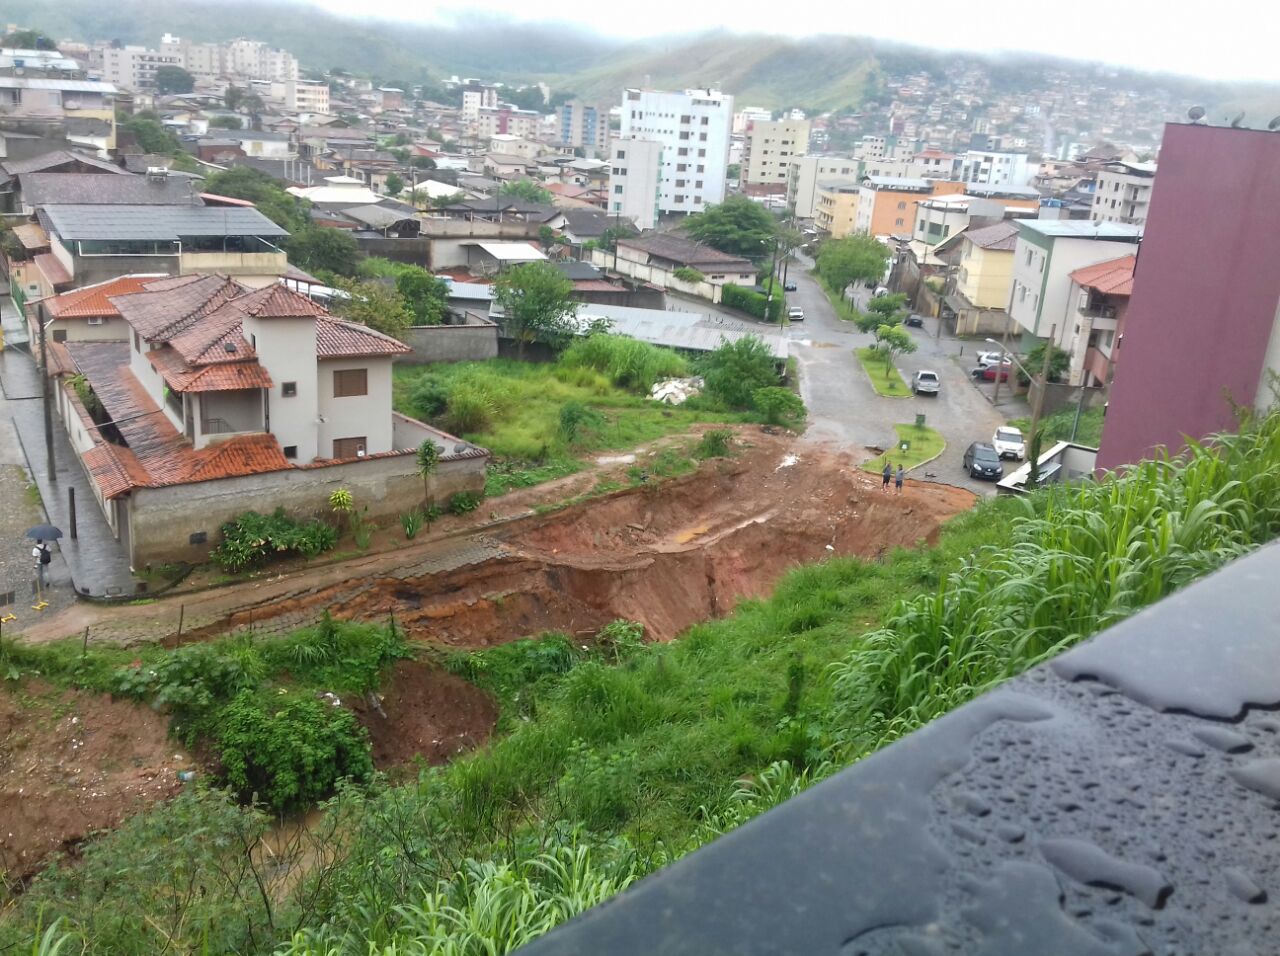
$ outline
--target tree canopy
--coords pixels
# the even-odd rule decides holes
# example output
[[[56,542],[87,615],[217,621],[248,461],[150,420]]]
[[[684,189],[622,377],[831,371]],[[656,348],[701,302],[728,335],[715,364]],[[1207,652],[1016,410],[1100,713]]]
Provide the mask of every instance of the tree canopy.
[[[224,115],[218,115],[209,119],[208,124],[210,128],[232,129],[237,130],[243,128],[243,121],[240,116]]]
[[[1045,350],[1047,346],[1052,348],[1049,359],[1048,382],[1060,382],[1070,366],[1070,354],[1047,340],[1043,340],[1030,350],[1023,364],[1027,370],[1039,377],[1044,366]],[[1019,370],[1019,380],[1024,385],[1029,383],[1028,377]]]
[[[882,356],[886,365],[886,375],[893,364],[896,355],[914,353],[917,349],[917,344],[905,327],[899,325],[882,324],[876,330],[876,348]]]
[[[157,68],[155,74],[156,89],[160,93],[176,93],[180,94],[189,93],[194,89],[195,78],[191,73],[181,67],[173,65],[164,65]]]
[[[573,331],[570,321],[576,310],[576,303],[572,298],[573,284],[558,269],[546,262],[534,262],[513,267],[502,273],[494,284],[494,296],[503,313],[505,326],[517,342],[518,358],[523,359],[526,344],[537,341],[559,349],[567,343]]]
[[[823,281],[832,291],[843,294],[846,287],[853,283],[878,281],[884,276],[885,268],[891,254],[887,246],[868,235],[856,235],[841,239],[831,239],[823,243],[817,255],[816,270]]]
[[[377,280],[359,280],[340,278],[335,280],[338,288],[347,293],[348,298],[335,298],[333,308],[336,313],[348,319],[403,341],[409,327],[414,324],[414,315],[397,289]],[[314,230],[322,232],[340,232],[337,230]]]
[[[130,136],[144,153],[175,155],[182,152],[178,139],[153,116],[136,115],[117,120],[117,133],[124,133],[126,138]]]
[[[396,173],[392,172],[387,175],[385,179],[384,187],[386,194],[393,197],[397,196],[403,191],[405,184],[403,178]]]
[[[504,183],[500,191],[502,196],[532,202],[550,204],[553,200],[553,194],[542,185],[531,179],[518,179]]]
[[[706,395],[733,409],[748,409],[753,407],[753,398],[757,390],[778,385],[778,378],[773,357],[768,346],[758,336],[745,336],[733,342],[724,342],[701,360]]]
[[[759,259],[773,254],[771,244],[778,232],[778,222],[763,206],[745,197],[731,196],[721,203],[712,206],[688,219],[685,230],[690,237],[729,254]]]
[[[267,174],[247,166],[235,166],[208,176],[205,181],[203,191],[214,194],[253,202],[260,211],[274,222],[295,236],[310,228],[310,221],[307,215],[305,202],[287,192],[277,181]]]
[[[363,278],[390,278],[394,280],[397,292],[402,296],[414,317],[413,325],[433,325],[442,323],[446,311],[449,287],[445,281],[437,278],[420,266],[371,256],[360,262],[359,275]]]
[[[329,272],[341,276],[351,276],[355,273],[360,257],[360,251],[356,240],[346,230],[308,226],[290,238],[288,245],[289,260],[304,270]]]

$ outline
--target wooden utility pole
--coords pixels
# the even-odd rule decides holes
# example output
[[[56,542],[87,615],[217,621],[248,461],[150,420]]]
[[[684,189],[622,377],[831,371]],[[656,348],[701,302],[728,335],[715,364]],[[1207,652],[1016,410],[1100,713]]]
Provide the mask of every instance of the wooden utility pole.
[[[1033,402],[1030,430],[1028,441],[1032,441],[1037,432],[1043,406],[1044,396],[1047,387],[1051,356],[1055,348],[1056,324],[1051,327],[1050,335],[1045,344],[1045,348],[1039,380],[1039,388]]]

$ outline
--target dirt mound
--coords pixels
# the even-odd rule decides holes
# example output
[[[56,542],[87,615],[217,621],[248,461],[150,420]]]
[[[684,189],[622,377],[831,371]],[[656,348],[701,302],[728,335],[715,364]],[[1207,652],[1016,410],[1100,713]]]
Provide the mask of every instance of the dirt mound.
[[[370,735],[374,763],[380,769],[390,769],[420,757],[431,765],[443,763],[460,753],[482,745],[491,735],[498,716],[498,705],[488,694],[468,682],[433,665],[416,661],[398,661],[379,694],[376,707],[368,700],[353,701],[353,710]]]
[[[8,880],[30,877],[49,854],[71,849],[95,831],[118,826],[124,819],[155,802],[169,798],[182,788],[179,771],[195,769],[191,759],[167,736],[167,719],[151,710],[107,697],[54,689],[40,681],[29,680],[19,685],[7,684],[0,688],[0,870]]]

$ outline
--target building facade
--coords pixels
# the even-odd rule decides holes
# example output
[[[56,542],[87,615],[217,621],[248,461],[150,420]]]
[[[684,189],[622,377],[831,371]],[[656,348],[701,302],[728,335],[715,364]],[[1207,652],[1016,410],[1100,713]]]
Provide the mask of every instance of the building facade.
[[[755,121],[748,127],[741,167],[741,183],[748,194],[781,195],[787,193],[788,173],[792,161],[807,154],[810,129],[809,120],[788,120],[776,121]]]
[[[1025,186],[1029,184],[1037,169],[1029,161],[1027,154],[992,150],[978,150],[970,149],[959,158],[959,176],[963,181],[993,186],[1000,185]]]
[[[556,142],[560,145],[582,150],[589,157],[605,156],[608,150],[609,130],[609,108],[602,104],[592,104],[575,98],[558,107],[556,113]]]
[[[861,186],[857,180],[830,180],[817,187],[817,200],[815,204],[813,220],[816,227],[822,230],[832,238],[846,238],[858,230],[858,215]]]
[[[857,180],[860,168],[860,161],[848,157],[825,155],[807,155],[792,159],[788,166],[787,189],[787,202],[789,214],[798,219],[811,219],[815,218],[820,186],[835,180]]]
[[[664,144],[656,140],[633,138],[614,139],[611,144],[611,169],[608,198],[608,209],[611,214],[632,219],[641,230],[652,229],[657,223],[664,167]]]
[[[1116,162],[1107,164],[1098,170],[1090,216],[1091,221],[1114,222],[1141,226],[1146,223],[1156,172],[1156,163]]]
[[[1237,404],[1264,410],[1275,402],[1269,373],[1280,370],[1280,239],[1274,227],[1274,212],[1280,208],[1280,136],[1270,131],[1172,124],[1166,126],[1160,156],[1161,191],[1153,196],[1132,291],[1099,454],[1098,467],[1113,469],[1141,460],[1162,444],[1176,454],[1185,444],[1185,435],[1198,439],[1223,430],[1235,430]]]
[[[1113,260],[1107,260],[1072,272],[1070,276],[1073,284],[1071,294],[1076,301],[1073,332],[1069,350],[1071,358],[1067,384],[1097,387],[1110,385],[1118,356],[1117,344],[1123,336],[1137,256],[1130,255]]]
[[[877,236],[912,236],[918,217],[917,206],[920,201],[936,196],[963,193],[965,184],[957,182],[870,176],[862,180],[858,205],[855,231]]]
[[[659,213],[693,214],[724,200],[733,109],[733,96],[711,89],[689,90],[677,93],[627,88],[623,94],[620,138],[639,138],[661,143],[663,168],[658,193]],[[624,191],[629,184],[623,180]]]

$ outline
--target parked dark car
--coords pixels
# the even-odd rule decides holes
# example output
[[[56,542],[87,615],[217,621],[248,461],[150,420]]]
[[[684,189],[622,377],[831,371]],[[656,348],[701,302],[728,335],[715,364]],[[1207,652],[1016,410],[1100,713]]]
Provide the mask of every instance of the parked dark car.
[[[992,365],[988,366],[981,366],[974,368],[971,372],[972,377],[976,379],[991,382],[995,382],[997,374],[1000,376],[1000,381],[1008,381],[1012,367],[1008,365],[1004,366],[999,366]]]
[[[971,477],[998,480],[1003,476],[1003,466],[999,456],[991,444],[975,442],[969,445],[963,457],[963,467]]]
[[[923,317],[915,313],[908,315],[904,322],[904,326],[920,328],[924,325]]]
[[[797,291],[797,284],[793,282],[784,283],[784,291],[791,292]]]

